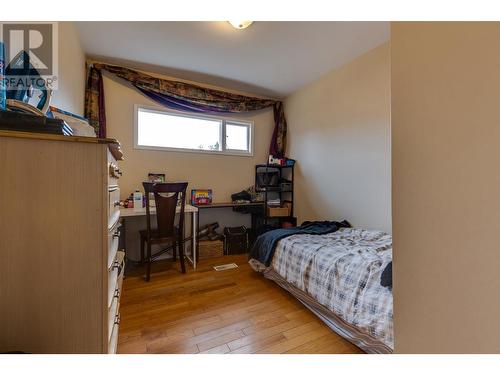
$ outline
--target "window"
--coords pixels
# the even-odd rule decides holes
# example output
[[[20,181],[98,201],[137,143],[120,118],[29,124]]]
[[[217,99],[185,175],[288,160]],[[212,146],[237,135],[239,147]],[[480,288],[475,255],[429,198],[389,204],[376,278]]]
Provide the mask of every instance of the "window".
[[[252,155],[252,136],[253,124],[249,122],[202,115],[197,115],[172,112],[136,106],[135,111],[135,147],[145,149],[187,151],[194,152],[217,153],[233,155]]]

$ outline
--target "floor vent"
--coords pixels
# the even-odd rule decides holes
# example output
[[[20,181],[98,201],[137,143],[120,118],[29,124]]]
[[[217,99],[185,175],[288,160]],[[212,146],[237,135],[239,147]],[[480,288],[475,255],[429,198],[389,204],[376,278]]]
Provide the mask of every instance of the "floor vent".
[[[226,270],[237,268],[238,268],[237,264],[233,263],[229,263],[231,264],[226,264],[212,267],[217,271],[221,271]]]

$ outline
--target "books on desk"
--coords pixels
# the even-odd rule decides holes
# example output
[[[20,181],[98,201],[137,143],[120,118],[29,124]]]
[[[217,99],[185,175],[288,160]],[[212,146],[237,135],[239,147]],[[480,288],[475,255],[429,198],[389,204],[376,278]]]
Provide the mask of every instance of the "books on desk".
[[[191,204],[196,205],[200,205],[211,204],[213,195],[212,189],[192,189],[191,192]]]

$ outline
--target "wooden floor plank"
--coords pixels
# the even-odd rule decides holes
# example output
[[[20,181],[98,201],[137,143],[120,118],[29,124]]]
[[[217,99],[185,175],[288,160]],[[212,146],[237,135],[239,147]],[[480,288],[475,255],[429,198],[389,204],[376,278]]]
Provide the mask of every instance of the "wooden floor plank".
[[[339,354],[348,353],[352,352],[352,344],[346,341],[334,336],[326,335],[316,340],[310,341],[304,344],[300,345],[285,352],[285,353],[290,354]],[[335,351],[331,350],[335,347]]]
[[[316,321],[305,323],[303,321],[291,320],[287,320],[286,322],[263,329],[254,329],[254,327],[249,327],[244,329],[245,337],[234,341],[227,345],[233,350],[238,349],[239,347],[247,345],[253,342],[260,341],[265,338],[278,334],[282,334],[287,339],[294,338],[297,334],[286,335],[288,332],[293,331],[300,329],[299,333],[306,330],[302,327],[308,328],[311,324],[314,324],[313,327],[321,327]]]
[[[253,341],[247,345],[240,347],[231,351],[231,354],[250,354],[255,353],[267,347],[283,342],[287,340],[283,334],[279,333],[280,334],[275,334],[267,337],[259,338]],[[231,348],[231,343],[226,344]]]
[[[202,260],[194,272],[190,267],[185,275],[181,273],[178,265],[170,261],[159,262],[153,265],[153,272],[150,283],[144,281],[141,269],[125,277],[121,302],[121,322],[118,349],[118,353],[188,353],[192,354],[227,353],[361,353],[359,349],[333,332],[298,301],[273,282],[254,272],[248,265],[246,255],[238,255]],[[235,262],[239,268],[218,272],[212,266]]]
[[[202,352],[199,353],[201,354],[225,354],[229,352],[230,352],[230,350],[226,344],[223,344],[221,345]]]
[[[329,334],[329,333],[322,329],[315,329],[303,334],[276,344],[264,348],[258,351],[258,353],[265,354],[279,354],[284,353],[306,343],[319,339],[319,338]]]
[[[198,349],[202,352],[223,344],[228,344],[226,343],[231,342],[234,340],[239,339],[245,336],[243,332],[244,331],[238,330],[240,331],[234,331],[202,342],[198,344]]]

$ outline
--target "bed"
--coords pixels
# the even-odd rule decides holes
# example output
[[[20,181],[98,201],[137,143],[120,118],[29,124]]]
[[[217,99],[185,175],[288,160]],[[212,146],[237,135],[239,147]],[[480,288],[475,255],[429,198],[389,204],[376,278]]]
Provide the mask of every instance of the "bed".
[[[393,311],[392,290],[380,284],[381,273],[392,260],[392,238],[389,234],[379,231],[340,227],[328,234],[293,234],[279,239],[273,246],[274,253],[267,263],[255,256],[248,261],[252,268],[275,282],[293,295],[322,320],[334,331],[368,353],[393,353]]]

